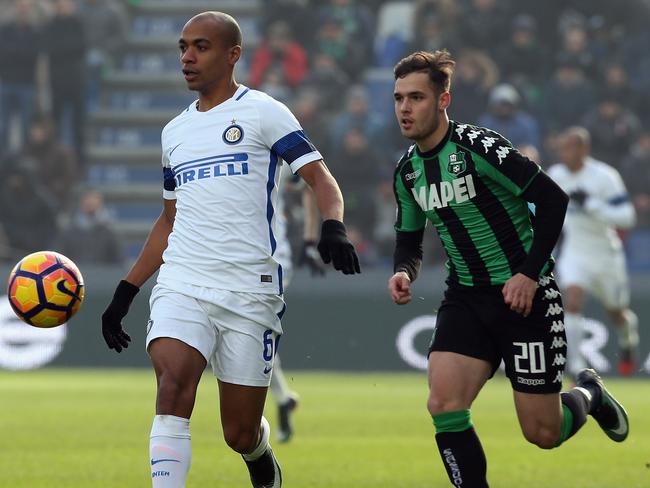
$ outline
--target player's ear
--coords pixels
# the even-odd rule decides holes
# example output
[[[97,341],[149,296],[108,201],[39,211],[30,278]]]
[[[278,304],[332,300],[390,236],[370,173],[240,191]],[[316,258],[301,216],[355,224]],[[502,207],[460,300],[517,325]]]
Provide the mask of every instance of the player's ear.
[[[441,111],[445,110],[449,107],[451,100],[451,96],[450,92],[446,91],[439,96],[439,108]]]
[[[229,63],[233,65],[240,59],[241,53],[241,46],[237,45],[232,47],[231,46],[229,53]]]

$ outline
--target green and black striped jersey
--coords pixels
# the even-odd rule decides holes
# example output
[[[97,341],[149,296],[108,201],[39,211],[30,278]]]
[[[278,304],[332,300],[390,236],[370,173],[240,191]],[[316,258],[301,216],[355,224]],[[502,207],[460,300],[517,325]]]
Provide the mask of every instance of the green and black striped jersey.
[[[400,160],[395,171],[394,189],[397,206],[396,230],[406,232],[418,231],[424,228],[428,219],[435,226],[448,257],[449,283],[467,286],[487,286],[504,284],[525,260],[533,240],[533,229],[528,205],[521,195],[541,169],[538,165],[520,154],[504,137],[489,129],[450,121],[448,133],[438,146],[422,154],[414,144]],[[551,264],[550,260],[542,271],[547,271]]]

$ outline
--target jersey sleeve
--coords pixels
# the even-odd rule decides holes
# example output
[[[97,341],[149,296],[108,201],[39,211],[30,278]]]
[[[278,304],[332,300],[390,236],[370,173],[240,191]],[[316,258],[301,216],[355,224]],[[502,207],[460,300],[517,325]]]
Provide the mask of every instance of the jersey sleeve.
[[[163,174],[163,198],[169,200],[176,200],[176,195],[175,191],[176,187],[176,180],[170,164],[169,153],[165,143],[165,134],[164,130],[161,137],[162,153],[162,161],[161,159]]]
[[[289,164],[291,170],[294,174],[305,164],[322,159],[322,156],[312,143],[304,132],[297,119],[285,105],[275,100],[270,100],[260,106],[261,128],[261,133],[263,141],[272,151]]]
[[[420,230],[425,228],[426,224],[426,215],[415,199],[410,190],[406,185],[399,166],[395,173],[393,186],[395,198],[397,206],[396,219],[394,227],[396,231],[405,232],[411,232]]]
[[[539,165],[521,154],[508,140],[496,132],[485,129],[475,137],[477,138],[469,149],[474,153],[479,156],[475,162],[478,173],[491,179],[504,187],[518,197],[523,193],[534,178],[541,170]]]

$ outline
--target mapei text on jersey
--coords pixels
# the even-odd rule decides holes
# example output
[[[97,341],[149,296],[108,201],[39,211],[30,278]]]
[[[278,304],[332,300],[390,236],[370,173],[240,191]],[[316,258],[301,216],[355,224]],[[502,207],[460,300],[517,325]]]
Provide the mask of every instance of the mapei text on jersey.
[[[459,204],[475,197],[476,193],[471,173],[468,175],[448,181],[441,181],[439,185],[433,183],[429,185],[427,198],[427,186],[416,187],[412,188],[412,192],[416,201],[424,211],[446,207],[452,202]]]

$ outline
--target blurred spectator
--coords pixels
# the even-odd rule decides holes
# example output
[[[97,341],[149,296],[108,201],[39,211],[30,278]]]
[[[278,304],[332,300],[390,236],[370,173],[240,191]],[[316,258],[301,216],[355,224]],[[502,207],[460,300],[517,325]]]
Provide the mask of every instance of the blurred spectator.
[[[41,185],[32,170],[14,162],[5,162],[3,172],[4,176],[0,188],[0,222],[5,231],[10,248],[14,258],[19,258],[26,254],[48,248],[51,244],[56,235],[57,217],[54,204],[49,195],[47,188]]]
[[[373,47],[373,18],[369,10],[364,6],[359,4],[354,0],[330,0],[328,4],[319,8],[319,28],[317,35],[316,52],[328,54],[346,73],[350,79],[355,80],[359,78],[370,61]]]
[[[59,138],[74,149],[79,163],[84,165],[85,98],[86,76],[85,63],[87,46],[83,24],[78,14],[73,0],[54,0],[54,15],[46,25],[44,34],[47,38],[46,48],[49,59],[49,69],[53,117],[59,132]]]
[[[329,111],[333,112],[341,108],[342,102],[341,94],[345,92],[349,83],[349,79],[347,75],[330,55],[325,53],[320,53],[315,55],[310,73],[306,79],[304,85],[317,91],[321,96],[323,110]]]
[[[316,90],[309,88],[302,88],[292,100],[292,111],[300,123],[305,133],[326,159],[330,153],[329,138],[329,134],[327,130],[329,126],[329,117],[321,111],[322,100],[319,94]]]
[[[415,18],[415,34],[411,48],[409,52],[421,50],[432,52],[445,48],[452,53],[460,44],[455,34],[455,30],[451,29],[449,24],[444,17],[434,10],[423,13]]]
[[[70,223],[62,228],[58,236],[56,248],[77,263],[108,264],[119,264],[123,263],[123,257],[118,239],[113,227],[112,221],[104,206],[104,202],[102,194],[95,190],[88,190],[81,195],[78,208],[72,217]]]
[[[476,124],[480,115],[484,113],[487,107],[488,97],[492,88],[496,85],[499,75],[496,65],[487,55],[480,51],[474,50],[464,50],[458,55],[452,90],[452,101],[449,111],[453,119],[465,123]]]
[[[271,1],[260,2],[263,10],[262,26],[270,25],[278,21],[288,22],[294,39],[309,52],[314,52],[314,32],[317,24],[318,12],[311,4],[310,0],[273,0]]]
[[[376,188],[379,182],[379,170],[388,164],[369,142],[362,129],[353,126],[343,136],[338,145],[339,150],[335,152],[328,165],[339,183],[344,198],[345,208],[346,225],[357,230],[364,241],[372,241],[376,222],[375,199]]]
[[[331,125],[329,143],[331,148],[340,148],[346,136],[351,130],[356,129],[362,132],[367,141],[372,141],[374,149],[389,150],[389,147],[382,147],[385,141],[383,137],[385,126],[383,120],[369,111],[368,96],[366,89],[361,84],[350,88],[347,93],[345,108],[334,118]]]
[[[499,48],[496,55],[496,59],[502,75],[502,79],[515,85],[529,102],[539,102],[542,81],[547,74],[547,53],[537,38],[537,23],[531,15],[521,14],[515,17],[512,24],[510,39]]]
[[[253,87],[262,89],[270,72],[280,79],[280,83],[285,84],[292,88],[296,88],[303,80],[307,74],[308,66],[306,51],[292,39],[289,24],[283,21],[277,21],[270,25],[266,38],[256,50],[252,59],[248,83]]]
[[[33,6],[30,0],[14,0],[12,16],[9,21],[0,26],[0,145],[3,151],[12,152],[18,151],[24,142],[33,115],[36,98],[36,63],[42,48],[40,29],[32,23]]]
[[[650,129],[647,129],[641,133],[637,140],[621,163],[621,172],[631,197],[637,213],[637,225],[643,227],[650,227]]]
[[[506,0],[470,0],[467,9],[461,16],[462,22],[462,39],[467,47],[472,47],[478,49],[487,50],[489,55],[494,55],[494,49],[505,41],[508,36],[508,19],[512,18],[510,11],[510,2]]]
[[[622,160],[629,150],[630,146],[635,142],[641,128],[639,119],[631,110],[625,107],[624,100],[627,94],[616,91],[607,91],[601,95],[598,105],[583,117],[583,125],[592,135],[592,150],[594,157],[608,162],[617,169],[621,168]]]
[[[92,111],[98,107],[99,99],[99,85],[102,77],[114,63],[115,58],[124,44],[127,26],[127,18],[123,3],[113,0],[83,0],[79,12],[84,28],[86,43],[88,49],[86,55],[87,79],[87,101],[88,109]]]
[[[592,107],[596,99],[595,91],[592,83],[586,78],[582,69],[569,56],[562,56],[559,60],[551,82],[544,88],[544,101],[542,111],[546,130],[550,132],[557,132],[579,123],[584,114]]]
[[[531,145],[539,147],[541,139],[540,129],[536,120],[526,112],[519,108],[521,98],[514,87],[508,84],[500,84],[495,87],[490,94],[489,103],[489,111],[479,118],[479,125],[491,128],[511,141],[514,146]]]
[[[589,49],[589,42],[588,33],[583,22],[579,21],[574,21],[569,23],[561,32],[561,41],[560,54],[573,60],[574,64],[580,67],[588,77],[594,76],[596,72],[595,60],[593,55]]]
[[[71,150],[57,140],[53,121],[46,117],[40,117],[34,120],[30,128],[28,142],[20,156],[22,164],[29,165],[40,184],[48,188],[59,212],[67,211],[75,186],[78,182],[77,166],[75,156]]]

